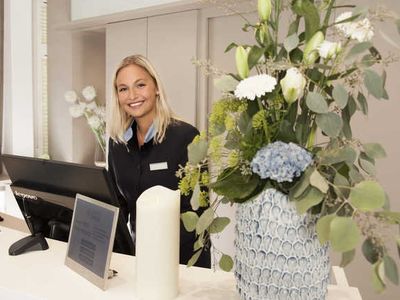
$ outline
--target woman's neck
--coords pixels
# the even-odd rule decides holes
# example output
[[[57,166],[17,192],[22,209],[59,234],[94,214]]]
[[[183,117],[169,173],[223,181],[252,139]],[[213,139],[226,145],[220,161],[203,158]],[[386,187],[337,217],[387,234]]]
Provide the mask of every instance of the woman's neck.
[[[136,122],[137,138],[139,146],[141,146],[144,144],[144,140],[147,133],[149,129],[153,122],[153,118],[149,119],[145,120],[146,119],[139,119],[135,120]]]

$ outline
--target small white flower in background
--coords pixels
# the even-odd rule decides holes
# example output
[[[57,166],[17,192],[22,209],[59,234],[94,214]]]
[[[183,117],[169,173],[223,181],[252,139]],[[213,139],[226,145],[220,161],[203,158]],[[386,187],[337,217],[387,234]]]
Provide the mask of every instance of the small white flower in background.
[[[106,116],[106,110],[104,106],[98,106],[97,108],[96,106],[95,113],[95,114],[99,116],[101,119],[105,120]]]
[[[76,102],[78,98],[76,92],[72,90],[65,92],[64,97],[66,102],[71,103],[71,104]]]
[[[87,86],[82,90],[82,94],[86,101],[90,102],[91,101],[96,98],[96,91],[94,87],[92,86]]]
[[[364,18],[364,19],[356,22],[352,21],[338,24],[334,26],[340,31],[347,37],[357,40],[359,42],[365,42],[371,40],[374,34],[372,26],[368,18]],[[344,12],[336,18],[335,22],[339,22],[349,18],[352,16],[352,12]]]
[[[86,104],[86,108],[90,111],[93,111],[97,109],[97,103],[94,101],[91,102]]]
[[[78,102],[80,103],[72,104],[69,108],[70,115],[74,118],[77,118],[82,116],[84,114],[86,106],[86,104],[82,102]]]
[[[298,69],[293,67],[293,68],[288,69],[285,76],[280,82],[280,84],[282,88],[283,95],[287,103],[292,103],[302,96],[306,84],[306,80],[302,74]]]
[[[335,58],[337,54],[338,53],[339,53],[341,49],[341,45],[340,43],[332,42],[325,40],[319,47],[318,51],[320,56],[325,59]]]
[[[273,91],[278,81],[272,76],[265,74],[261,74],[263,75],[258,75],[247,78],[239,82],[236,88],[234,93],[237,98],[241,99],[245,99],[254,100],[258,97],[260,97],[269,92]]]
[[[355,23],[355,26],[351,36],[352,39],[356,39],[357,41],[362,42],[370,41],[374,35],[373,28],[370,22],[367,18],[364,18],[364,19]]]
[[[97,130],[102,126],[102,122],[98,116],[97,115],[93,115],[89,117],[88,117],[87,121],[88,121],[89,126],[95,130]]]

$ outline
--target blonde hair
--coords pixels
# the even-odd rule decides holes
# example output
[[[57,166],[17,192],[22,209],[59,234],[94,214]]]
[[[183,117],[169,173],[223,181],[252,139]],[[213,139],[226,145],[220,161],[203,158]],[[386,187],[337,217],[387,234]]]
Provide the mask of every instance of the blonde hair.
[[[155,117],[157,121],[154,125],[156,126],[157,132],[153,143],[161,143],[164,139],[166,130],[169,124],[171,124],[176,117],[167,102],[165,92],[159,76],[153,66],[147,58],[141,55],[132,55],[123,59],[115,72],[113,80],[113,92],[111,106],[108,123],[109,135],[116,143],[127,143],[124,138],[124,134],[132,122],[133,117],[127,114],[121,106],[119,105],[116,80],[120,70],[130,65],[135,65],[144,69],[153,79],[158,91],[158,96],[156,100]]]

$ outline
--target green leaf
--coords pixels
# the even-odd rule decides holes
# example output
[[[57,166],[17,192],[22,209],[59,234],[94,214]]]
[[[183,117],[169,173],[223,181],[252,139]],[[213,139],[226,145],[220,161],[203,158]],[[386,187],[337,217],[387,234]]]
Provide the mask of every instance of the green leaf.
[[[310,177],[310,184],[318,189],[323,193],[326,194],[329,188],[329,186],[325,178],[316,170],[314,170]]]
[[[321,164],[328,165],[336,164],[337,163],[341,162],[345,162],[348,164],[353,164],[357,157],[357,152],[350,146],[344,146],[346,147],[326,150],[321,151],[319,155],[321,159]]]
[[[228,45],[224,52],[225,53],[229,51],[233,48],[237,47],[239,45],[233,42],[232,43]]]
[[[296,33],[293,34],[287,37],[286,38],[284,41],[284,47],[288,53],[297,47],[299,43],[299,39]]]
[[[379,212],[376,212],[375,215],[380,217],[384,219],[388,222],[392,224],[400,224],[400,212],[388,211],[383,211]]]
[[[325,195],[320,191],[316,188],[310,187],[303,196],[303,195],[296,201],[295,202],[296,208],[299,214],[303,214],[310,208],[320,203],[323,199]]]
[[[226,217],[216,217],[212,222],[209,229],[209,233],[213,234],[217,233],[222,232],[225,228],[230,222],[230,219]]]
[[[344,252],[350,251],[355,248],[359,241],[360,237],[360,233],[359,229],[354,221],[349,217],[341,217],[337,216],[331,221],[330,228],[330,239],[332,247],[335,251]]]
[[[364,256],[367,260],[369,262],[372,264],[374,264],[379,260],[380,256],[382,253],[382,249],[377,247],[372,241],[370,238],[367,238],[363,243],[362,248],[362,252]]]
[[[190,164],[195,165],[196,165],[206,158],[208,146],[208,142],[207,141],[203,139],[199,139],[198,141],[193,143],[193,142],[187,147],[188,151],[188,160]]]
[[[316,122],[318,126],[324,133],[330,137],[337,137],[341,131],[343,126],[343,122],[341,117],[335,113],[331,112],[330,112],[322,114],[318,114],[316,117]]]
[[[380,293],[384,291],[385,287],[384,280],[383,282],[384,272],[384,268],[383,261],[380,260],[373,265],[372,280],[372,285],[376,292]]]
[[[187,264],[187,267],[191,267],[192,266],[196,263],[200,256],[202,252],[202,248],[201,250],[197,251],[190,259]]]
[[[373,46],[371,42],[360,42],[362,43],[358,43],[354,46],[352,48],[348,53],[345,59],[347,60],[369,49],[369,48]]]
[[[366,159],[364,159],[360,157],[359,160],[359,164],[362,169],[367,173],[370,175],[375,176],[376,174],[376,172],[375,165],[370,161]]]
[[[314,33],[318,31],[320,27],[320,21],[319,12],[315,5],[309,0],[295,0],[292,7],[293,11],[297,14],[304,17],[305,23],[305,27],[306,41],[308,41],[314,34]]]
[[[345,267],[354,259],[356,251],[354,250],[356,249],[352,249],[352,250],[345,252],[342,253],[342,257],[340,265],[340,267],[344,268]]]
[[[204,236],[200,235],[194,244],[193,249],[195,251],[199,250],[199,249],[203,248],[204,244],[203,237]]]
[[[384,84],[381,76],[374,71],[370,69],[368,69],[364,71],[364,84],[370,94],[372,94],[375,98],[379,99],[383,97],[384,93]]]
[[[383,147],[378,143],[365,143],[367,144],[363,144],[363,146],[364,150],[369,157],[373,159],[377,159],[386,157],[386,153]]]
[[[351,186],[347,178],[339,173],[336,173],[333,184],[341,187],[335,187],[335,189],[338,189],[343,198],[347,198],[350,192],[350,189],[348,188],[342,188],[342,186],[347,187]]]
[[[335,86],[332,92],[333,99],[334,99],[338,106],[342,109],[347,106],[348,100],[348,94],[346,90],[342,85],[339,84]]]
[[[186,231],[191,232],[195,230],[197,224],[199,219],[198,215],[194,212],[190,211],[186,212],[181,214],[181,218],[183,222],[184,228],[185,226]]]
[[[233,266],[233,261],[231,257],[225,254],[223,254],[220,259],[219,264],[220,268],[224,271],[228,272],[232,270]]]
[[[201,190],[200,189],[199,183],[197,183],[193,191],[190,201],[191,206],[193,210],[197,211],[200,205],[199,204],[199,198]]]
[[[313,172],[316,169],[313,167],[309,168],[308,167],[299,180],[295,185],[290,191],[289,196],[291,200],[295,200],[292,198],[297,198],[301,196],[309,186],[310,184],[310,177]]]
[[[252,46],[250,51],[248,55],[248,63],[249,69],[251,69],[256,65],[263,54],[265,50],[257,46]]]
[[[324,97],[320,94],[316,92],[309,92],[306,99],[306,104],[308,108],[312,111],[316,113],[323,114],[328,112],[328,105]]]
[[[400,35],[400,19],[397,19],[395,22],[395,23],[397,27],[398,32]]]
[[[397,285],[399,284],[399,280],[398,271],[396,263],[393,259],[393,258],[388,255],[385,255],[383,258],[385,275],[391,282]]]
[[[213,221],[214,217],[214,212],[211,208],[206,209],[199,218],[196,227],[196,232],[197,234],[201,234],[203,232],[210,226]]]
[[[396,241],[397,249],[399,257],[400,257],[400,238],[397,238]]]
[[[349,167],[349,171],[348,173],[352,183],[355,184],[362,182],[364,180],[364,176],[362,176],[362,175],[356,167],[357,166],[353,166],[355,165]]]
[[[365,97],[362,93],[359,93],[357,97],[357,100],[359,104],[360,108],[360,109],[364,115],[367,115],[368,113],[368,103]]]
[[[222,92],[227,92],[234,91],[239,82],[236,79],[229,75],[223,75],[219,77],[214,79],[214,86],[219,90]]]
[[[354,186],[350,193],[349,198],[351,204],[357,208],[364,211],[372,211],[376,209],[380,208],[384,205],[385,201],[385,194],[383,188],[375,181],[371,181],[367,180],[361,182]]]
[[[326,215],[317,220],[316,229],[317,235],[321,245],[322,245],[329,240],[330,229],[330,225],[331,221],[335,218],[335,214],[329,214],[331,215]]]
[[[238,200],[245,199],[252,194],[252,193],[257,187],[260,181],[259,177],[255,175],[247,176],[243,176],[240,171],[236,169],[232,171],[231,169],[226,169],[218,178],[216,182],[209,186],[218,194],[226,197],[233,200]]]

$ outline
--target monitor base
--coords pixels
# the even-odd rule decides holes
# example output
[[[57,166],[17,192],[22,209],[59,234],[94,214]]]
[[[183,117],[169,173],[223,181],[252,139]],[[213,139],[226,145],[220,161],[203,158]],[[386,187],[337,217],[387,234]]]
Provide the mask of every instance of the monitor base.
[[[37,235],[33,235],[25,237],[14,243],[9,247],[9,255],[16,256],[14,255],[19,255],[26,252],[38,250],[47,250],[49,247],[46,240],[42,234],[35,234]]]

